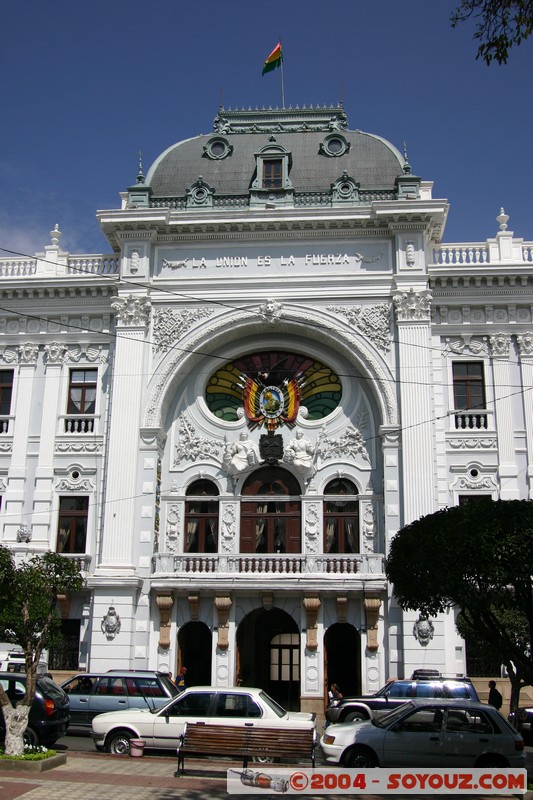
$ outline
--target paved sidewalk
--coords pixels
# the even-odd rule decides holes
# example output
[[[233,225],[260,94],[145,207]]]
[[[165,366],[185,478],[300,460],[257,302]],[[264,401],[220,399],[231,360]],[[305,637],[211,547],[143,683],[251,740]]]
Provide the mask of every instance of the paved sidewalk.
[[[186,764],[186,774],[178,778],[174,776],[178,760],[170,757],[155,757],[129,758],[98,753],[76,753],[67,756],[67,763],[44,773],[30,773],[10,771],[2,771],[0,761],[0,800],[116,800],[206,800],[229,797],[226,791],[226,773],[228,768],[241,769],[241,762],[235,762],[205,759],[190,759]],[[266,790],[259,795],[233,795],[238,800],[262,797],[268,800],[281,797]],[[385,800],[383,795],[358,795],[364,800]],[[305,795],[306,800],[323,800],[327,795]],[[443,795],[419,795],[423,800],[442,799]],[[482,795],[475,799],[495,800],[496,796]],[[395,795],[396,798],[413,798],[414,795]],[[529,800],[533,800],[533,791],[524,796]],[[268,767],[262,767],[261,772],[268,772]]]

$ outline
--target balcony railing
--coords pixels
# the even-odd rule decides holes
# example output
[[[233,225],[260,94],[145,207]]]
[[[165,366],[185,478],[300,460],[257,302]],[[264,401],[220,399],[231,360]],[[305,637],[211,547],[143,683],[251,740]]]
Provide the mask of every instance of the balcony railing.
[[[63,428],[62,433],[79,435],[96,433],[96,422],[98,418],[98,415],[65,415],[60,416],[60,420],[63,420],[62,426]]]
[[[13,424],[15,417],[12,415],[8,416],[0,416],[0,436],[12,434],[13,430]]]
[[[152,556],[152,572],[161,575],[171,575],[180,574],[244,576],[279,575],[289,576],[293,575],[326,574],[344,575],[369,574],[380,575],[384,573],[384,554],[328,555],[323,554],[303,555],[289,554],[277,555],[239,554],[218,556],[210,554],[179,554],[159,553]]]
[[[460,411],[454,411],[450,413],[452,421],[452,429],[460,431],[470,430],[471,431],[480,431],[487,430],[492,428],[491,412],[484,410],[462,410]]]

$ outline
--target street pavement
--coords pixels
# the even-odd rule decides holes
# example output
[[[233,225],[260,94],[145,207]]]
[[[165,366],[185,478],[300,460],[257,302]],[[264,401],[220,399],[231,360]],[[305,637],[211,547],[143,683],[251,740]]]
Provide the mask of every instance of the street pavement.
[[[241,763],[209,759],[188,759],[185,764],[185,776],[175,777],[177,758],[145,756],[139,758],[116,756],[94,752],[67,752],[67,763],[42,773],[30,773],[21,771],[3,770],[0,760],[0,800],[110,800],[177,800],[183,798],[190,800],[209,800],[229,797],[226,791],[226,776],[228,768],[241,769]],[[264,790],[259,794],[239,794],[234,797],[249,800],[259,797],[268,799],[279,798],[280,794]],[[383,795],[358,795],[366,800],[385,800]],[[476,795],[477,800],[495,800],[496,795]],[[306,800],[323,800],[326,795],[306,795]],[[418,795],[426,800],[433,798],[442,799],[442,795]],[[529,800],[533,800],[533,792],[529,792],[524,796]],[[392,797],[406,799],[408,795],[386,795]],[[260,772],[268,772],[268,767],[262,766]],[[533,749],[528,748],[531,762]]]

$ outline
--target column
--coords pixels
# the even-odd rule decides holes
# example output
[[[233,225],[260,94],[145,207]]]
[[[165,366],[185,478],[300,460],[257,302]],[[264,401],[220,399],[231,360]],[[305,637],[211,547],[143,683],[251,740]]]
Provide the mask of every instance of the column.
[[[526,446],[528,498],[533,501],[533,334],[527,333],[521,335],[517,335],[517,339],[520,361],[521,378],[523,409],[525,424]]]
[[[16,394],[13,400],[12,412],[14,416],[11,464],[9,468],[4,503],[4,540],[16,543],[19,528],[24,527],[28,532],[28,538],[31,539],[33,516],[31,507],[25,508],[28,459],[28,439],[30,432],[34,382],[38,355],[38,344],[28,342],[16,348],[16,351],[4,350],[4,360],[8,363],[17,360],[20,364],[16,381]]]
[[[500,486],[500,500],[519,499],[519,495],[517,482],[518,468],[516,461],[514,438],[513,411],[513,403],[509,360],[511,335],[501,333],[490,337],[491,354],[493,359],[493,376],[495,420],[498,442],[498,451],[499,467],[498,471]]]
[[[403,526],[435,510],[434,441],[434,412],[432,400],[431,340],[430,315],[431,294],[426,288],[415,291],[412,287],[407,291],[399,291],[393,296],[398,334],[398,368],[401,414],[401,438],[403,497]]]
[[[119,574],[134,574],[135,566],[133,562],[133,540],[136,523],[137,496],[139,492],[137,476],[140,444],[140,429],[142,400],[144,384],[143,372],[146,332],[150,311],[150,304],[147,298],[134,297],[130,295],[126,298],[116,298],[112,305],[117,315],[117,331],[107,463],[107,477],[105,489],[105,509],[100,562],[96,571],[96,576],[102,576],[106,573]]]
[[[51,501],[53,494],[52,488],[54,469],[54,447],[57,429],[57,422],[60,404],[61,379],[67,346],[56,342],[45,346],[45,371],[44,388],[42,392],[43,404],[39,445],[39,452],[35,482],[34,505],[34,523],[33,540],[46,542],[51,547],[52,532],[50,526]]]

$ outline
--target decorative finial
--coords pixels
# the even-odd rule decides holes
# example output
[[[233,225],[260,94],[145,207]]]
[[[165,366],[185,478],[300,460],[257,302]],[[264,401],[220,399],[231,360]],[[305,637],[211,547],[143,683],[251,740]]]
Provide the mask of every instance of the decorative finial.
[[[502,207],[501,206],[500,213],[496,218],[496,219],[500,226],[500,231],[504,231],[508,228],[507,223],[509,219],[509,216],[505,214],[504,208]]]
[[[139,150],[138,157],[138,166],[137,183],[142,184],[144,184],[145,180],[145,177],[143,171],[142,156],[142,152],[143,151]]]
[[[411,173],[411,167],[409,163],[407,152],[406,142],[404,140],[404,162],[403,171],[406,175]]]
[[[51,238],[51,242],[53,246],[57,246],[59,245],[59,241],[62,235],[62,233],[60,232],[58,224],[56,224],[53,230],[49,232],[50,238]]]

